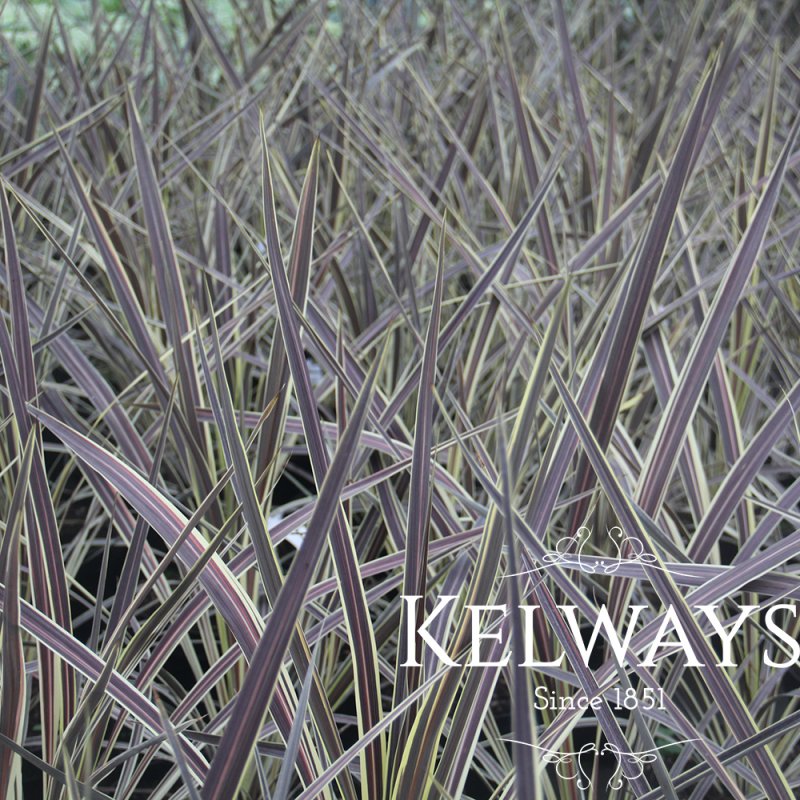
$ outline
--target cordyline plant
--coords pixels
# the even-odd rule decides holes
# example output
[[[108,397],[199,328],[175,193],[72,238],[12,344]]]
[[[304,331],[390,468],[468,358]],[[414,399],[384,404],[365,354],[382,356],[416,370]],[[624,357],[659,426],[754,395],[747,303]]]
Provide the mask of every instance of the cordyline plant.
[[[800,180],[800,10],[793,0],[669,2],[300,2],[145,0],[56,6],[9,0],[3,5],[0,128],[0,797],[329,799],[793,798],[800,783],[800,453]]]

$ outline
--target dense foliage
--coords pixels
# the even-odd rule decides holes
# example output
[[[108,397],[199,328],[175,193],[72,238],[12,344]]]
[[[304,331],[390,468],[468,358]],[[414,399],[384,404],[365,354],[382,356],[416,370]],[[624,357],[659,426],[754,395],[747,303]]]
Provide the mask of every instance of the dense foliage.
[[[790,653],[800,619],[780,611],[785,640],[752,615],[733,639],[733,667],[716,667],[721,642],[696,606],[712,604],[730,627],[741,605],[765,607],[799,600],[800,218],[800,8],[793,2],[667,2],[297,2],[174,2],[91,3],[81,22],[39,3],[5,3],[2,20],[0,347],[0,795],[5,797],[310,798],[793,798],[800,781],[798,670],[769,667],[763,651]],[[447,667],[430,647],[409,668],[405,631],[423,624],[445,594],[458,601],[427,628],[455,662],[467,660],[473,632],[468,605],[508,606],[482,618],[484,658],[495,662],[527,632],[520,605],[537,605],[531,655],[550,667]],[[558,606],[577,608],[590,629],[604,609],[620,631],[633,604],[645,607],[621,669],[605,632],[587,664]],[[706,668],[669,649],[641,665],[669,607]],[[543,696],[571,702],[541,709]]]

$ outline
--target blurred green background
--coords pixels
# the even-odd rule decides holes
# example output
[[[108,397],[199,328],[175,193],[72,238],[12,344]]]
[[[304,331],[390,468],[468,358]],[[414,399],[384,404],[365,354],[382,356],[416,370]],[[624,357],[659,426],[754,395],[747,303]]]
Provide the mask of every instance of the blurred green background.
[[[0,29],[23,53],[37,49],[40,33],[57,4],[63,20],[73,35],[71,43],[77,50],[91,42],[93,14],[100,12],[107,18],[116,16],[121,28],[131,13],[131,4],[121,0],[61,0],[57,3],[49,0],[0,0]],[[232,31],[237,17],[236,9],[247,4],[233,0],[200,0],[200,5],[211,13],[216,24],[223,29]],[[179,36],[183,29],[180,0],[156,0],[156,8],[164,20],[174,22],[174,29]],[[292,0],[267,0],[264,4],[266,14],[281,14],[292,4]]]

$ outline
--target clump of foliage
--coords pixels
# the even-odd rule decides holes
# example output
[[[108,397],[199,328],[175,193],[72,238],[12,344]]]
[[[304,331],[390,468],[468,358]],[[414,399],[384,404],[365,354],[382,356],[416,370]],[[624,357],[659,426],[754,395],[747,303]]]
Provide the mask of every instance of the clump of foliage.
[[[80,30],[55,10],[14,2],[3,9],[36,31],[35,42],[2,36],[0,340],[0,794],[6,797],[301,798],[792,798],[800,781],[797,670],[770,669],[759,655],[777,643],[754,618],[734,641],[735,668],[688,669],[681,656],[663,652],[655,668],[638,664],[670,606],[677,609],[697,650],[714,659],[714,632],[691,609],[713,603],[732,620],[738,605],[767,605],[800,598],[798,430],[800,375],[798,6],[793,2],[405,2],[271,3],[231,0],[224,21],[203,1],[95,3]],[[464,605],[539,605],[534,656],[552,667],[447,667],[428,649],[408,668],[404,630],[421,622],[442,594],[458,596],[457,610],[429,627],[454,661],[466,661],[471,627]],[[620,627],[631,603],[647,608],[622,670],[602,639],[590,667],[575,652],[558,606],[570,604],[591,623],[604,605]],[[513,612],[486,618],[486,659],[495,660],[521,636],[522,617]],[[614,710],[613,692],[663,689],[664,709]],[[536,710],[536,693],[604,699],[597,710]],[[423,596],[416,617],[402,597]]]

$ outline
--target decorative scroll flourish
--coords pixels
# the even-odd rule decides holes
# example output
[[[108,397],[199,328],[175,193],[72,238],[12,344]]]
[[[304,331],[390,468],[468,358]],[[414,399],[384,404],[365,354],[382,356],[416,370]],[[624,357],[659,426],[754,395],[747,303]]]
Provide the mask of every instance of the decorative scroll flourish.
[[[644,564],[652,566],[658,561],[653,554],[646,552],[641,539],[628,535],[618,525],[606,530],[606,534],[615,551],[611,558],[600,561],[585,561],[584,549],[592,535],[592,530],[583,525],[572,536],[560,538],[556,543],[554,550],[544,554],[542,561],[544,567],[560,566],[575,567],[585,572],[591,573],[614,574],[623,562]]]
[[[616,791],[623,787],[623,777],[633,781],[643,776],[646,766],[655,762],[658,758],[657,752],[663,749],[693,742],[698,739],[688,739],[667,744],[649,750],[639,751],[620,750],[615,744],[605,743],[599,751],[594,743],[587,743],[577,751],[563,751],[546,748],[512,739],[504,738],[508,742],[529,746],[537,749],[543,762],[554,767],[557,775],[564,780],[575,781],[577,787],[583,791],[591,789],[593,785],[591,777],[593,770],[592,766],[584,764],[583,759],[589,757],[597,757],[612,756],[616,763],[613,771],[605,787]]]
[[[616,767],[607,783],[607,787],[614,790],[620,790],[623,785],[623,776],[630,780],[642,777],[646,766],[656,761],[658,757],[657,752],[662,749],[692,742],[697,739],[689,739],[678,742],[667,744],[650,750],[640,751],[621,751],[616,745],[609,743],[604,744],[600,755],[611,754],[617,761]]]
[[[639,537],[629,535],[618,525],[606,530],[606,534],[614,549],[613,556],[588,556],[584,551],[593,534],[592,529],[582,525],[573,535],[559,538],[555,544],[555,548],[542,556],[540,566],[516,574],[524,575],[554,567],[577,569],[587,574],[614,575],[623,564],[627,565],[636,564],[653,569],[668,571],[673,575],[681,573],[659,566],[655,555],[646,551],[644,544]]]
[[[556,773],[563,779],[576,781],[576,785],[582,790],[586,790],[592,787],[591,774],[591,768],[587,771],[584,767],[581,759],[586,755],[596,753],[596,746],[592,743],[587,743],[576,752],[557,751],[536,747],[540,750],[542,759],[545,763],[554,765]]]

